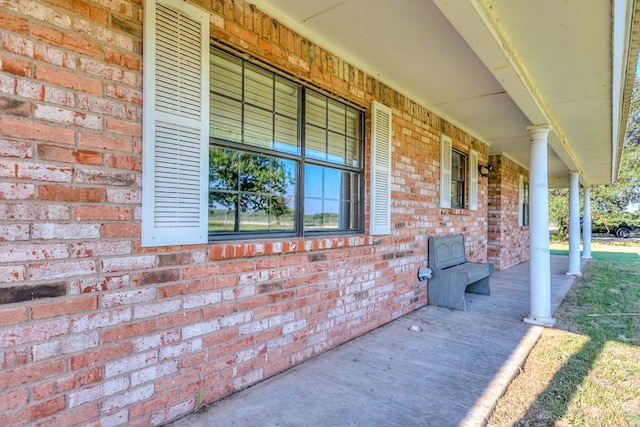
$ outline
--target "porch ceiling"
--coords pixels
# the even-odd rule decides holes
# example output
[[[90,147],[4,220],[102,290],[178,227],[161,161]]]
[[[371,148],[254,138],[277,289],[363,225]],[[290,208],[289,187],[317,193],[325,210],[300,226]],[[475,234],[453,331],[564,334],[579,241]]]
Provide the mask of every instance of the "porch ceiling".
[[[625,130],[629,99],[636,66],[639,27],[636,0],[566,0],[539,0],[527,2],[508,0],[322,0],[251,0],[256,6],[317,44],[336,54],[490,145],[490,154],[504,153],[527,168],[529,164],[529,138],[526,126],[548,124],[552,127],[549,138],[549,181],[552,186],[566,186],[568,171],[580,171],[582,185],[607,184],[616,178]]]

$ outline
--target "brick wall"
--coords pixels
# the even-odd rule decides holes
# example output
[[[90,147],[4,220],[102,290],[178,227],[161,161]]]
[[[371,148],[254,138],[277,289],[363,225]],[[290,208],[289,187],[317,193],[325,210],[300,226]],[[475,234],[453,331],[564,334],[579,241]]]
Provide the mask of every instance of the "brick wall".
[[[195,410],[196,406],[228,395],[427,304],[426,282],[417,282],[417,267],[426,264],[426,235],[465,232],[470,260],[487,261],[487,179],[480,179],[478,211],[439,209],[439,135],[451,135],[456,150],[478,150],[480,163],[488,159],[486,146],[417,104],[239,0],[211,0],[211,38],[218,44],[246,53],[309,84],[367,109],[377,99],[393,109],[392,234],[384,236],[363,235],[256,241],[238,241],[204,245],[140,248],[142,72],[142,9],[141,0],[13,0],[0,6],[0,345],[1,420],[6,425],[158,425]]]
[[[488,260],[495,264],[496,270],[502,270],[525,261],[529,259],[529,226],[519,226],[519,175],[524,176],[524,182],[528,182],[528,171],[505,155],[493,155],[488,158],[494,169],[489,175],[488,218]]]

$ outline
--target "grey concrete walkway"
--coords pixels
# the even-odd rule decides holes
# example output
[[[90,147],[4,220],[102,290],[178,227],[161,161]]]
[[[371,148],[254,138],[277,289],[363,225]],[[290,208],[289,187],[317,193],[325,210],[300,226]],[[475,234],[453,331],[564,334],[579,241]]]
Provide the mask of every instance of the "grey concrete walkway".
[[[528,262],[492,275],[490,296],[466,294],[467,312],[429,306],[416,311],[246,390],[214,404],[205,412],[187,416],[173,423],[172,427],[335,426],[483,426],[493,407],[523,363],[540,335],[542,328],[525,324],[521,320],[529,311]],[[567,256],[551,256],[552,290],[554,312],[573,282],[574,277],[565,275],[568,264]],[[421,326],[423,332],[413,332],[408,329],[413,325]]]

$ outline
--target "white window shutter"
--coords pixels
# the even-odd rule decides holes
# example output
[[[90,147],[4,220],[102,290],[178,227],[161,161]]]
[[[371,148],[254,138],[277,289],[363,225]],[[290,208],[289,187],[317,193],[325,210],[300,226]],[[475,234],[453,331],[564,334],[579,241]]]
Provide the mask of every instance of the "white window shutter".
[[[470,150],[469,157],[469,210],[478,210],[478,154],[475,150]]]
[[[209,19],[207,13],[181,0],[146,0],[145,5],[144,38],[143,137],[142,246],[153,246],[202,243],[207,242],[208,196],[209,45]]]
[[[524,179],[523,175],[519,175],[519,191],[518,212],[518,222],[519,226],[523,226],[524,219],[523,216],[524,191]]]
[[[451,158],[452,142],[451,138],[441,134],[440,140],[441,144],[440,179],[440,207],[445,208],[451,208]]]
[[[384,105],[374,101],[372,107],[372,115],[371,186],[370,215],[370,232],[374,235],[390,234],[391,200],[391,163],[392,129],[392,113],[390,108]]]

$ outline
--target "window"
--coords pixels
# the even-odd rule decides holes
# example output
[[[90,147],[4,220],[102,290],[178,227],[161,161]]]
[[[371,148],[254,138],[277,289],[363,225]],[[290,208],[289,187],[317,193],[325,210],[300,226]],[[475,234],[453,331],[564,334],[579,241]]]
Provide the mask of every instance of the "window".
[[[363,118],[360,111],[212,47],[210,57],[211,69],[209,175],[209,207],[208,232],[213,239],[243,235],[271,235],[284,234],[299,235],[317,232],[355,232],[361,229]]]
[[[521,174],[519,177],[519,226],[529,226],[529,183],[524,181],[524,178]]]
[[[451,156],[451,207],[454,208],[463,209],[465,205],[465,178],[466,174],[465,172],[466,156],[460,152],[452,151]]]
[[[440,140],[441,144],[440,179],[440,208],[446,208],[465,209],[465,198],[467,182],[467,164],[466,155],[458,151],[452,149],[452,138],[441,134]],[[468,210],[477,210],[478,206],[478,153],[473,150],[469,150],[469,157],[468,174],[469,196]]]
[[[210,47],[209,42],[209,13],[182,0],[146,0],[144,10],[143,160],[142,181],[142,247],[204,243],[211,239],[219,239],[258,236],[299,236],[317,233],[353,233],[363,231],[363,166],[364,120],[362,112],[269,71]]]

